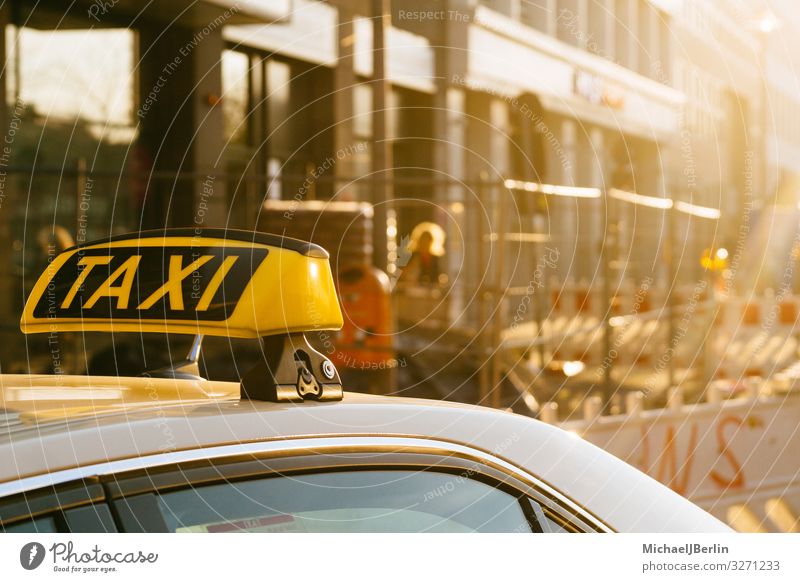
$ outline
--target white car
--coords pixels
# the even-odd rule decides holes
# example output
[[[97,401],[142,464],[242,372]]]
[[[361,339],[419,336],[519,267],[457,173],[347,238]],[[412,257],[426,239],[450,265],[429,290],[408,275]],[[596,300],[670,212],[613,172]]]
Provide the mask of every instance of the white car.
[[[72,249],[57,257],[32,292],[21,323],[24,332],[57,330],[107,331],[160,330],[262,338],[265,363],[236,383],[200,379],[192,360],[140,377],[1,375],[0,380],[0,523],[6,532],[219,532],[244,531],[369,532],[729,532],[729,527],[651,478],[574,435],[529,418],[480,407],[343,392],[333,364],[310,347],[301,333],[342,324],[325,253],[311,244],[250,233],[203,231],[202,236],[172,231],[113,239]],[[148,259],[168,268],[145,268]],[[188,289],[199,272],[199,288]]]

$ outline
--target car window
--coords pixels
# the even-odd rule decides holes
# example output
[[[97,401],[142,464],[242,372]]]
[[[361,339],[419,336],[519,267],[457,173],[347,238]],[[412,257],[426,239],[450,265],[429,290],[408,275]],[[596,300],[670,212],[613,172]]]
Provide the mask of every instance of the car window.
[[[57,505],[52,506],[52,512],[36,518],[23,520],[9,524],[0,524],[0,531],[12,533],[16,532],[25,533],[53,533],[57,532],[80,533],[94,533],[117,532],[116,526],[107,504],[103,503],[89,504],[78,507],[60,510]],[[51,501],[56,501],[56,497],[50,496]]]
[[[391,470],[360,470],[283,476],[197,487],[158,495],[158,505],[169,532],[235,532],[239,531],[284,532],[531,532],[532,528],[517,496],[482,482],[459,475],[427,471]]]
[[[31,519],[8,525],[0,526],[6,533],[55,533],[58,531],[54,517],[39,517],[41,518]]]

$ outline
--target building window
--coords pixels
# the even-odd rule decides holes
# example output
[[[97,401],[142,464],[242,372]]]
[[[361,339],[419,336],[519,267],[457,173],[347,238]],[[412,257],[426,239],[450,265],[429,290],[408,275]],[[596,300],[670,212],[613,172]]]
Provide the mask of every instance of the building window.
[[[372,170],[372,155],[373,147],[372,143],[373,129],[373,88],[368,84],[359,84],[353,87],[353,129],[354,147],[352,152],[348,155],[351,171],[357,176],[369,175]],[[395,135],[397,122],[397,98],[390,93],[386,106],[390,109],[388,117],[387,137]],[[370,200],[369,186],[365,181],[351,185],[350,190],[359,200]]]
[[[353,89],[353,129],[354,135],[358,138],[371,139],[372,135],[372,87],[366,84],[358,84]]]
[[[515,17],[514,10],[514,6],[518,0],[481,0],[481,4],[494,11],[510,17]]]
[[[653,36],[652,31],[653,9],[650,3],[646,0],[638,0],[637,21],[637,28],[638,32],[636,42],[639,55],[637,69],[640,74],[646,76],[650,76],[651,72],[651,65],[654,58],[652,46]]]
[[[225,50],[222,56],[222,72],[224,131],[224,137],[230,143],[246,144],[248,140],[250,77],[249,55],[237,51]]]
[[[290,156],[292,152],[291,145],[290,120],[292,112],[291,103],[291,66],[287,63],[270,58],[266,63],[267,95],[267,145],[270,156],[285,159]]]
[[[78,120],[95,138],[119,142],[133,140],[135,82],[134,57],[135,33],[127,29],[46,31],[9,25],[6,29],[7,47],[7,103],[23,102],[30,114],[49,123]]]
[[[631,30],[633,0],[615,0],[614,4],[615,10],[615,59],[617,63],[627,68],[631,68],[634,61],[631,49],[633,31]]]
[[[557,37],[562,41],[577,47],[584,47],[586,43],[586,15],[580,9],[580,0],[558,0],[556,20],[557,27]]]
[[[609,15],[606,6],[605,0],[588,0],[588,34],[586,48],[590,52],[606,57],[611,56],[608,51],[609,41],[609,37],[607,24]]]
[[[671,35],[669,18],[667,14],[661,11],[655,11],[656,25],[655,25],[657,49],[656,61],[652,72],[655,80],[665,85],[672,86],[673,82],[670,56],[671,52]]]
[[[520,20],[522,23],[548,34],[552,32],[551,21],[555,21],[555,0],[520,0],[519,8]]]

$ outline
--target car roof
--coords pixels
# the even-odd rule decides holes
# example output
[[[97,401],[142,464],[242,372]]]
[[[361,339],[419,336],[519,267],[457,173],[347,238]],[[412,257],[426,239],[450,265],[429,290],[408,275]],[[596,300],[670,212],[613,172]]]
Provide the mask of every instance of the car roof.
[[[275,403],[240,400],[238,383],[197,380],[112,377],[0,375],[0,496],[21,478],[115,460],[140,457],[164,452],[269,440],[316,436],[367,435],[417,437],[457,443],[491,453],[530,473],[571,499],[618,531],[728,531],[724,524],[646,475],[571,433],[529,418],[488,408],[444,402],[348,393],[338,402]]]

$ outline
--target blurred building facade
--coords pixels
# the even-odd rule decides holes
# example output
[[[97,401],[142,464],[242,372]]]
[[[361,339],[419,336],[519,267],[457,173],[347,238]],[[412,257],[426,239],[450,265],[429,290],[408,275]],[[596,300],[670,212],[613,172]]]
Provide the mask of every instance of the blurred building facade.
[[[669,10],[674,30],[674,84],[684,95],[680,140],[673,177],[672,191],[691,194],[698,203],[721,209],[722,220],[714,237],[714,246],[730,248],[730,261],[736,285],[743,289],[781,288],[787,269],[794,270],[793,248],[798,225],[797,150],[799,142],[797,113],[800,103],[796,89],[795,50],[798,27],[796,3],[720,0],[673,3]]]
[[[272,130],[251,142],[260,149],[267,142],[261,166],[268,165],[267,174],[303,175],[316,166],[323,152],[342,152],[361,140],[358,155],[348,155],[329,172],[342,179],[376,171],[374,144],[390,143],[395,196],[434,202],[401,205],[398,234],[407,233],[416,221],[434,218],[449,224],[451,270],[458,270],[463,256],[472,252],[445,204],[474,199],[491,206],[492,194],[478,193],[476,183],[516,179],[572,186],[616,188],[720,210],[721,220],[677,219],[679,269],[699,273],[698,247],[751,247],[763,208],[798,198],[794,189],[797,99],[790,90],[792,50],[775,51],[777,40],[763,30],[766,18],[775,18],[783,38],[796,29],[790,3],[751,3],[739,1],[615,0],[511,0],[410,2],[295,2],[292,20],[277,26],[231,27],[225,31],[233,53],[248,52],[253,59],[269,58],[271,68],[285,67],[282,82],[267,77],[266,101],[285,103],[294,116],[275,111]],[[554,199],[548,202],[546,230],[562,256],[555,274],[561,280],[595,280],[607,223],[602,199],[586,202]],[[664,241],[668,227],[664,212],[622,205],[616,209],[621,278],[665,280]],[[373,13],[382,7],[391,10],[384,57],[388,84],[386,134],[375,135]],[[343,186],[325,177],[315,180],[315,195],[371,200],[377,188],[365,182]],[[269,195],[280,198],[297,189],[285,180],[272,181]],[[486,275],[479,270],[463,273],[467,286]],[[430,178],[432,184],[401,184],[402,177]],[[440,178],[467,186],[448,189],[433,183]],[[787,225],[797,217],[778,212]],[[763,261],[774,251],[762,245]],[[316,91],[304,91],[307,76]],[[521,269],[519,284],[530,274]]]
[[[379,0],[188,2],[174,23],[175,3],[153,3],[143,16],[133,1],[77,3],[65,13],[60,3],[14,0],[3,7],[5,120],[12,143],[0,161],[7,174],[2,193],[0,280],[29,277],[41,259],[35,231],[62,224],[79,241],[130,228],[193,224],[254,228],[262,199],[367,201],[376,203],[376,226],[388,216],[392,225],[376,247],[376,263],[393,271],[404,236],[421,220],[438,221],[448,232],[448,268],[465,288],[477,288],[488,273],[478,267],[461,271],[465,258],[479,253],[474,216],[495,209],[507,179],[580,187],[613,188],[720,209],[720,222],[679,224],[679,241],[700,236],[702,244],[735,247],[741,236],[742,210],[779,202],[796,208],[800,133],[792,38],[799,29],[791,1],[756,5],[740,0]],[[560,257],[547,275],[562,281],[596,281],[602,274],[598,261],[612,221],[615,226],[618,278],[666,280],[665,252],[666,214],[650,207],[617,205],[612,215],[604,199],[517,197],[513,201],[519,228],[540,228]],[[510,284],[526,285],[539,250],[518,250],[523,268],[512,270]],[[12,315],[22,300],[19,285],[10,287],[3,310]],[[761,32],[766,9],[773,10],[777,33]],[[691,255],[682,263],[699,270],[699,257]]]
[[[332,149],[337,152],[356,139],[365,139],[362,155],[334,168],[339,177],[375,171],[371,147],[389,140],[395,179],[406,175],[440,177],[470,185],[461,191],[465,201],[480,197],[475,182],[514,179],[575,186],[621,189],[719,210],[720,221],[678,213],[673,226],[664,213],[620,204],[610,218],[618,225],[619,275],[639,282],[652,277],[664,283],[666,231],[675,227],[673,259],[690,276],[702,277],[699,249],[727,247],[741,279],[773,261],[763,285],[776,287],[792,247],[797,218],[797,98],[793,43],[798,29],[796,7],[790,2],[746,2],[739,0],[508,0],[419,2],[411,1],[382,3],[391,10],[391,27],[386,32],[386,68],[389,85],[386,135],[373,133],[373,13],[381,2],[295,3],[295,20],[282,27],[231,28],[226,34],[237,43],[333,69],[328,117],[336,120]],[[563,257],[556,269],[559,280],[597,280],[599,251],[608,233],[603,201],[550,200],[546,211],[548,235]],[[443,202],[443,191],[451,204],[460,190],[398,184],[393,195]],[[451,224],[451,270],[458,270],[463,256],[473,251]],[[433,217],[407,206],[399,218],[400,236],[418,220]],[[333,194],[370,199],[368,191],[337,191]],[[469,286],[485,275],[480,269],[464,276]],[[272,168],[287,168],[280,158],[271,160]],[[522,269],[516,282],[522,285],[530,274]],[[776,239],[772,227],[777,221],[783,234]],[[440,209],[439,221],[454,220]]]
[[[475,288],[487,272],[480,268],[461,270],[464,256],[477,254],[476,242],[457,213],[463,208],[492,208],[506,179],[583,187],[618,188],[666,197],[668,184],[664,153],[673,147],[679,133],[682,94],[672,86],[669,16],[654,3],[642,1],[594,2],[534,2],[511,0],[476,2],[455,1],[383,3],[391,9],[391,25],[385,32],[386,53],[373,51],[375,33],[371,16],[381,2],[296,2],[291,21],[281,25],[229,27],[224,34],[234,45],[227,59],[267,60],[266,102],[283,103],[290,113],[274,115],[270,131],[253,139],[251,146],[265,149],[260,165],[273,174],[297,175],[317,166],[322,152],[345,152],[360,139],[365,143],[359,154],[336,163],[329,173],[343,179],[383,171],[373,163],[378,144],[390,143],[393,177],[400,238],[421,220],[437,220],[447,229],[450,269],[467,288]],[[551,274],[562,280],[596,280],[606,221],[602,200],[577,201],[567,198],[549,200],[543,227],[563,258]],[[618,219],[628,226],[621,233],[620,248],[634,248],[628,267],[637,279],[663,269],[657,235],[664,217],[644,211]],[[370,199],[377,190],[374,185],[337,183],[331,191],[328,176],[315,180],[316,196]],[[376,57],[384,57],[387,81],[385,134],[377,135],[373,103],[382,87],[373,80]],[[521,196],[512,212],[522,221],[535,220],[535,211]],[[273,181],[267,195],[289,197],[294,189],[286,180]],[[512,273],[510,284],[526,284],[532,273],[525,267]],[[514,253],[523,263],[536,264],[531,252],[518,248]],[[631,241],[645,238],[651,243],[632,246]],[[282,81],[271,71],[283,68]],[[403,178],[417,178],[417,183],[403,183]],[[318,128],[333,128],[320,134]]]

